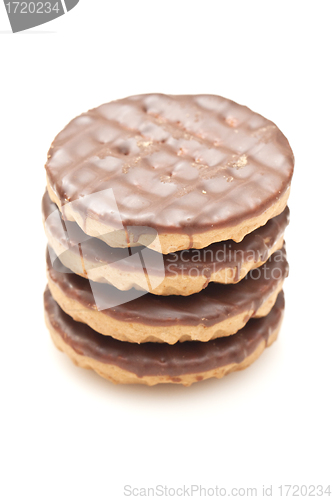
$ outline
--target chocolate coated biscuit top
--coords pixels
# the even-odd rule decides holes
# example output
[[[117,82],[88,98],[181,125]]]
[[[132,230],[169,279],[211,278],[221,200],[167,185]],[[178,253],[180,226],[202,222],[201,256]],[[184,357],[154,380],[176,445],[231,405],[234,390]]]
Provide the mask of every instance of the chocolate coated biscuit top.
[[[130,97],[103,105],[87,112],[71,121],[55,139],[49,151],[46,169],[50,185],[62,205],[76,199],[76,208],[84,221],[88,217],[112,226],[118,226],[119,220],[107,195],[99,195],[98,202],[93,204],[87,195],[112,188],[122,223],[126,226],[149,226],[160,232],[194,234],[224,227],[230,227],[261,214],[279,199],[290,185],[294,162],[293,153],[286,138],[272,122],[247,108],[222,97],[210,95],[175,96],[159,94],[148,94]]]
[[[47,288],[44,295],[44,304],[47,317],[52,328],[80,355],[89,357],[106,364],[113,364],[138,376],[177,376],[190,373],[198,373],[235,363],[240,363],[256,349],[263,340],[267,343],[269,338],[279,326],[282,318],[284,307],[284,299],[283,292],[280,293],[272,310],[267,316],[257,319],[252,319],[239,331],[234,335],[204,342],[194,341],[183,342],[172,345],[150,342],[142,344],[137,344],[120,341],[97,333],[86,324],[77,322],[60,309]]]

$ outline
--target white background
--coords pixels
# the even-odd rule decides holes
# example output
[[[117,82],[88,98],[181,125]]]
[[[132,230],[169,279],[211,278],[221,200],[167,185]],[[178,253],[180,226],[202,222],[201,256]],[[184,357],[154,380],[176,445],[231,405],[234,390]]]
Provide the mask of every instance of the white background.
[[[0,112],[1,142],[1,386],[1,453],[3,457],[0,491],[2,499],[123,499],[124,484],[133,487],[199,485],[206,487],[257,487],[259,497],[263,486],[273,485],[276,499],[281,484],[332,485],[332,268],[332,118],[332,2],[326,1],[140,1],[82,0],[70,13],[48,24],[25,33],[11,34],[4,6],[0,4],[1,102]],[[297,160],[290,201],[291,221],[286,237],[291,270],[285,287],[287,304],[285,319],[279,340],[249,369],[218,380],[211,380],[185,388],[177,386],[114,386],[93,373],[79,369],[53,347],[43,320],[42,294],[45,284],[45,239],[41,224],[40,203],[45,185],[44,163],[51,140],[73,116],[104,102],[134,94],[151,92],[219,94],[245,104],[277,123],[289,140]]]

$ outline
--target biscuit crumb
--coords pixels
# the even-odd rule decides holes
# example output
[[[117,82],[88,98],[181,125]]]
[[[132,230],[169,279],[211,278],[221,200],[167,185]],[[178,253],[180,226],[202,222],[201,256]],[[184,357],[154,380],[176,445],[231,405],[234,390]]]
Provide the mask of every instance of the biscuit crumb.
[[[247,164],[247,156],[244,154],[237,158],[237,155],[234,155],[235,159],[230,162],[229,166],[233,168],[239,169],[245,167]]]
[[[171,182],[171,176],[169,175],[164,175],[160,176],[160,178],[161,182],[166,183]]]
[[[225,119],[226,122],[230,127],[235,128],[238,124],[238,120],[235,118],[231,116],[230,116]]]
[[[151,141],[144,141],[138,140],[137,142],[137,146],[146,148],[152,145],[154,143]]]

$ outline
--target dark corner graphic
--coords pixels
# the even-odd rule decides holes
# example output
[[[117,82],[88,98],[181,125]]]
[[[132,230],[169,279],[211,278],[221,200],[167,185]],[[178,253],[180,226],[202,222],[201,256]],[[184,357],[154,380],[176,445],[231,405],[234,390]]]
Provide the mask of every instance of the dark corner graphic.
[[[20,1],[4,0],[6,10],[11,26],[13,33],[29,29],[46,23],[64,14],[74,8],[79,2],[79,0],[48,0],[50,1],[40,0]]]

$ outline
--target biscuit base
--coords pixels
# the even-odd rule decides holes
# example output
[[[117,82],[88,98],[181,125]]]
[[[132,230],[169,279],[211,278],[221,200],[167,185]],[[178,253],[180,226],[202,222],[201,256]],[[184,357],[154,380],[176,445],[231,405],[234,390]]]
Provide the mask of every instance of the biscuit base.
[[[61,205],[61,202],[52,188],[47,177],[47,188],[50,198],[58,207],[65,219],[76,222],[86,234],[100,239],[112,247],[125,248],[129,246],[145,246],[163,254],[184,250],[192,248],[199,249],[207,247],[211,244],[217,242],[225,241],[230,239],[236,242],[240,242],[248,234],[252,232],[256,229],[266,224],[268,220],[280,214],[286,207],[290,192],[290,186],[281,194],[271,206],[260,215],[244,220],[240,223],[234,226],[220,228],[202,232],[195,233],[191,235],[178,232],[173,232],[164,233],[158,230],[158,236],[151,243],[151,235],[141,235],[138,239],[134,239],[130,232],[116,228],[89,217],[84,220],[81,214],[74,210],[71,203]]]
[[[210,282],[214,282],[224,284],[235,284],[242,280],[250,271],[263,265],[275,252],[283,247],[284,241],[284,234],[282,234],[269,251],[263,260],[245,260],[240,267],[227,267],[214,272],[208,277],[202,274],[195,276],[184,274],[178,274],[175,276],[166,275],[161,283],[156,286],[151,286],[151,281],[147,282],[145,274],[141,272],[125,272],[117,267],[110,265],[101,266],[98,262],[88,261],[84,261],[80,255],[74,252],[69,252],[67,248],[59,243],[47,230],[44,223],[44,227],[49,244],[55,252],[62,264],[76,274],[96,282],[107,283],[121,290],[126,291],[132,288],[140,290],[144,290],[156,295],[179,295],[186,296],[198,293],[205,288]]]
[[[92,358],[78,354],[74,349],[65,342],[57,331],[52,326],[46,314],[45,317],[46,325],[50,332],[51,337],[56,347],[67,355],[76,366],[83,368],[92,370],[102,377],[116,384],[141,384],[151,386],[159,384],[171,383],[190,387],[193,383],[211,378],[217,378],[219,379],[232,372],[242,370],[248,367],[262,354],[266,347],[269,347],[277,338],[282,322],[282,318],[277,327],[269,337],[267,343],[264,339],[253,352],[239,363],[234,363],[211,370],[197,373],[180,375],[176,377],[166,376],[144,376],[140,377],[133,373],[123,369],[115,365],[102,363]]]
[[[164,327],[140,323],[120,321],[100,311],[83,306],[80,302],[68,297],[52,279],[48,276],[48,285],[52,296],[64,312],[70,316],[76,321],[87,324],[94,330],[102,335],[111,336],[117,340],[135,343],[152,342],[164,342],[170,344],[174,344],[179,341],[197,340],[204,342],[217,338],[232,335],[244,327],[251,317],[257,318],[265,316],[270,312],[276,301],[278,295],[282,289],[284,280],[280,281],[275,289],[265,302],[261,305],[257,311],[250,310],[246,310],[221,322],[208,327],[200,323],[194,327],[187,325],[171,325]]]

